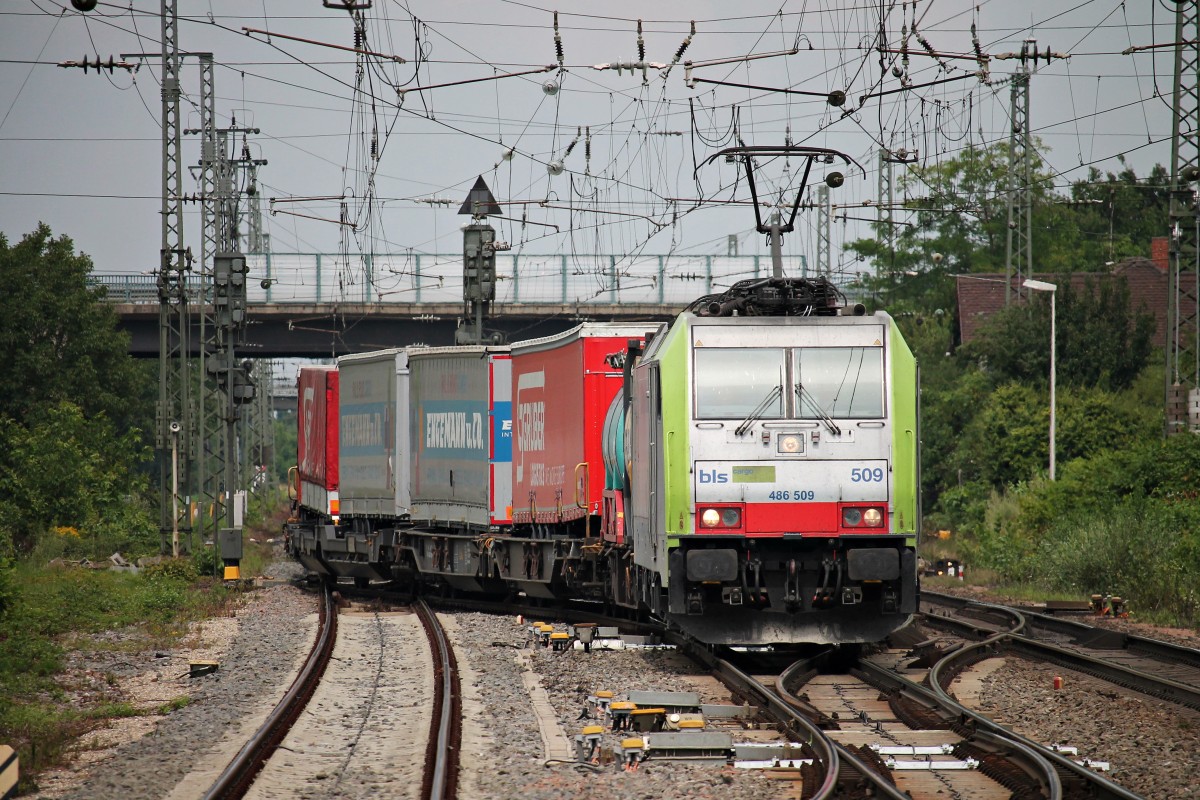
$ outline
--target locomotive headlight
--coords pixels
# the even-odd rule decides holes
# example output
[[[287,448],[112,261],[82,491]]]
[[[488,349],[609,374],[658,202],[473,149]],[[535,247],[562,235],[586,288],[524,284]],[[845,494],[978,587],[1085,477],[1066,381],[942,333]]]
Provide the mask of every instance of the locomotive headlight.
[[[784,454],[797,454],[803,452],[803,437],[799,434],[784,434],[777,437],[777,452]]]
[[[863,518],[862,510],[857,508],[845,508],[842,514],[842,523],[844,527],[856,527],[862,524]]]
[[[868,508],[863,512],[862,519],[864,524],[868,527],[878,527],[882,525],[883,517],[881,510],[877,508]]]
[[[701,517],[701,523],[704,527],[711,528],[717,527],[721,521],[721,513],[716,509],[709,508],[703,511]]]
[[[740,527],[740,510],[733,508],[726,508],[721,511],[721,523],[724,527],[733,528]]]

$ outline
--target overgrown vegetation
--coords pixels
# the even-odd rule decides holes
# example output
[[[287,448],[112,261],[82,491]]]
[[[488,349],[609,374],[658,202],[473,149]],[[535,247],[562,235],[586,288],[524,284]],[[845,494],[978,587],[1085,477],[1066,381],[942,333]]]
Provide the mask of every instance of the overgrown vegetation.
[[[118,700],[105,700],[95,704],[82,703],[60,679],[67,650],[99,649],[102,645],[89,638],[90,634],[113,629],[133,629],[137,636],[121,644],[132,649],[169,648],[187,631],[187,622],[218,614],[231,599],[225,587],[211,579],[199,580],[195,567],[189,561],[167,562],[135,574],[73,566],[47,566],[39,560],[24,559],[10,571],[12,601],[0,620],[0,739],[18,749],[24,779],[29,781],[45,768],[63,763],[71,743],[80,735],[112,718],[147,713]]]
[[[7,600],[0,618],[0,740],[18,749],[22,767],[22,790],[33,789],[39,772],[68,762],[73,744],[82,734],[123,716],[167,715],[184,707],[191,701],[184,695],[152,708],[137,708],[117,698],[82,703],[62,677],[67,651],[98,651],[116,647],[131,653],[174,648],[197,620],[227,613],[240,594],[213,577],[215,560],[212,547],[202,549],[191,558],[164,560],[133,573],[85,567],[83,559],[105,563],[89,543],[66,532],[47,538],[29,554],[0,571],[0,596]],[[287,507],[282,492],[276,491],[251,504],[243,571],[249,575],[261,574],[272,555],[267,539],[276,534]],[[157,553],[157,532],[151,537],[134,537],[135,547]],[[112,629],[127,633],[114,643],[91,635]]]
[[[137,708],[112,691],[84,700],[62,675],[68,651],[167,649],[176,645],[193,621],[225,612],[238,595],[213,578],[216,559],[211,547],[200,547],[193,558],[160,561],[135,573],[107,569],[109,555],[120,552],[129,563],[160,552],[151,445],[157,380],[156,363],[129,358],[127,339],[101,292],[88,287],[91,259],[74,252],[72,241],[41,226],[14,246],[0,233],[0,345],[9,360],[0,378],[0,741],[18,748],[22,769],[22,792],[32,789],[39,771],[65,762],[76,737],[117,717],[170,713],[188,705],[188,697],[179,697],[154,708]],[[277,532],[285,498],[278,489],[253,495],[246,524],[252,531],[243,562],[243,574],[258,575],[271,554],[263,541]],[[113,643],[93,635],[116,628],[125,634]]]

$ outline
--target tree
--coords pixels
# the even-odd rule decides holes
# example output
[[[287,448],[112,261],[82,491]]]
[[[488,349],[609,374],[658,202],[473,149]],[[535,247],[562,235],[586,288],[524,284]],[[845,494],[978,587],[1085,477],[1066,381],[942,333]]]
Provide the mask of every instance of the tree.
[[[1169,172],[1161,165],[1155,165],[1146,179],[1140,179],[1121,157],[1123,169],[1118,173],[1102,174],[1092,167],[1087,179],[1072,183],[1069,199],[1059,200],[1059,208],[1066,211],[1047,223],[1045,228],[1064,244],[1060,250],[1074,255],[1061,264],[1062,268],[1077,271],[1105,271],[1108,262],[1115,262],[1124,257],[1148,255],[1148,243],[1155,237],[1165,235],[1169,228]],[[1044,271],[1058,271],[1058,265],[1049,264]]]
[[[88,287],[87,278],[93,265],[86,255],[74,253],[72,240],[64,236],[55,240],[44,223],[14,246],[0,233],[0,314],[5,322],[0,327],[0,351],[6,356],[6,369],[0,372],[0,416],[22,421],[38,406],[65,400],[77,404],[88,417],[105,413],[121,431],[152,418],[152,364],[139,364],[128,356],[128,335],[118,330],[116,313],[103,301],[103,290]]]
[[[953,273],[988,272],[1003,270],[1007,240],[1007,184],[1008,164],[1007,145],[998,144],[985,148],[969,147],[950,159],[911,166],[898,181],[903,199],[903,210],[897,209],[892,216],[899,225],[894,236],[894,252],[886,247],[877,225],[876,238],[856,240],[846,248],[874,261],[877,275],[886,276],[887,283],[894,283],[907,272],[924,273],[932,269]],[[1048,176],[1035,154],[1034,159],[1034,184],[1031,188],[1035,207],[1044,207],[1051,199]],[[1047,245],[1035,231],[1035,251]],[[941,256],[940,266],[933,258],[935,252]]]
[[[1056,303],[1057,377],[1060,384],[1118,390],[1129,388],[1145,366],[1151,353],[1154,321],[1150,315],[1132,310],[1129,290],[1123,280],[1087,281],[1081,290],[1074,290],[1068,281],[1058,283]],[[993,315],[974,340],[962,348],[959,355],[983,365],[997,382],[1014,381],[1043,385],[1049,380],[1050,305],[1048,298],[1039,297],[1026,304],[1015,304]]]
[[[1008,236],[1008,156],[1006,143],[983,148],[969,147],[948,159],[911,165],[898,181],[904,208],[893,211],[893,230],[885,231],[876,223],[873,238],[858,239],[846,247],[874,266],[874,277],[864,277],[864,285],[890,308],[954,308],[953,284],[948,275],[1005,271]],[[1157,164],[1146,179],[1140,179],[1131,167],[1103,175],[1093,167],[1086,179],[1073,183],[1066,194],[1054,190],[1052,177],[1038,154],[1048,149],[1035,140],[1031,194],[1033,268],[1038,272],[1108,271],[1108,264],[1126,256],[1148,255],[1150,240],[1168,231],[1169,177],[1165,168]],[[890,248],[885,233],[893,234]]]
[[[947,459],[952,469],[961,474],[963,482],[981,482],[996,490],[1002,490],[1035,477],[1048,468],[1049,403],[1047,395],[1025,384],[1009,382],[996,388],[971,417],[956,438],[957,445]],[[1065,389],[1058,395],[1056,448],[1059,461],[1065,463],[1127,446],[1147,432],[1142,421],[1130,413],[1111,393],[1095,389]]]
[[[128,336],[119,330],[115,313],[103,300],[103,292],[89,287],[90,258],[75,253],[69,237],[53,238],[48,227],[43,224],[13,247],[0,233],[0,349],[7,357],[6,369],[0,372],[0,525],[18,550],[28,550],[44,532],[54,527],[86,534],[115,526],[138,525],[136,498],[145,481],[137,468],[148,459],[145,437],[153,417],[153,365],[136,363],[128,354]]]
[[[149,529],[149,519],[139,514],[138,504],[130,499],[145,487],[146,478],[135,468],[150,457],[146,448],[138,442],[139,431],[134,428],[120,435],[104,414],[87,418],[80,407],[66,400],[35,409],[21,424],[10,419],[0,421],[0,440],[6,449],[0,464],[0,512],[18,550],[27,550],[42,533],[53,530],[61,535],[110,542],[115,535],[127,541],[131,532],[122,528],[131,525]]]

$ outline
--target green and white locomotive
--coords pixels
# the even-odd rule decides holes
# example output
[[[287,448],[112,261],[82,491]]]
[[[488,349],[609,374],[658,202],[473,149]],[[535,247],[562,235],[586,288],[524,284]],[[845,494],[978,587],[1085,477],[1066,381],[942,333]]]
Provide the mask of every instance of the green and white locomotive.
[[[617,603],[646,608],[701,640],[716,644],[873,642],[905,624],[918,607],[917,559],[919,454],[917,363],[891,317],[882,311],[868,317],[860,304],[847,307],[841,293],[825,280],[768,278],[740,282],[723,294],[701,298],[643,344],[629,344],[625,388],[612,402],[604,435],[607,480],[603,532],[611,547],[608,570]]]

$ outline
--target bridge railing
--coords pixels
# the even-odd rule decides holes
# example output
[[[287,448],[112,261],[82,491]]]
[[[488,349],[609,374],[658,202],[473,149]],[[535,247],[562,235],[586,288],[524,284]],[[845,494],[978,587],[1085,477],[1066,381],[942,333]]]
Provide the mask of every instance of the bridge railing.
[[[508,252],[496,254],[497,282],[496,301],[502,303],[597,305],[626,304],[684,304],[704,294],[719,292],[739,280],[770,275],[770,256],[643,255],[633,256],[559,254],[535,255]],[[290,304],[354,303],[459,303],[463,298],[462,254],[366,254],[350,257],[313,253],[249,254],[248,302],[255,303]],[[158,303],[155,276],[106,274],[92,276],[92,283],[106,285],[110,302]],[[803,275],[803,262],[786,268],[788,275]],[[189,290],[195,300],[199,298],[199,280],[190,281]]]

